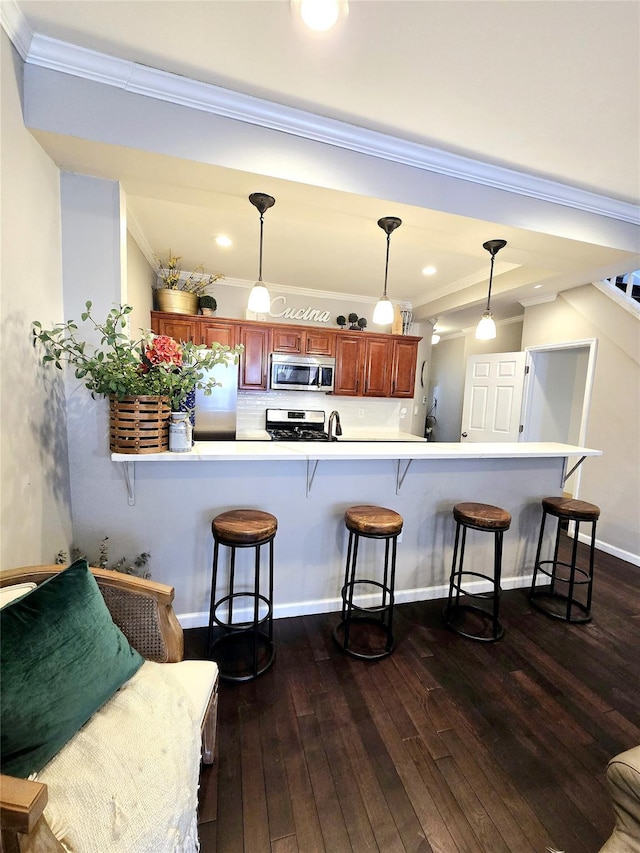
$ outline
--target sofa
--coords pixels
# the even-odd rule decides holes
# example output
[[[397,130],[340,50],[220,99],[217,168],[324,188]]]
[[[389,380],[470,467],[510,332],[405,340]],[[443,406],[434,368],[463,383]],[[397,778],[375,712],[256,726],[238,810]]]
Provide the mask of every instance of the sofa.
[[[615,827],[610,837],[601,849],[600,853],[640,853],[640,745],[615,756],[609,761],[606,773],[606,780],[615,816]]]
[[[198,851],[197,794],[201,761],[210,764],[214,759],[219,670],[213,661],[183,661],[183,633],[172,607],[174,591],[170,586],[113,571],[88,567],[84,560],[64,569],[59,566],[37,566],[0,572],[0,629],[2,633],[0,683],[2,762],[0,781],[0,812],[3,851],[10,853],[145,853]]]

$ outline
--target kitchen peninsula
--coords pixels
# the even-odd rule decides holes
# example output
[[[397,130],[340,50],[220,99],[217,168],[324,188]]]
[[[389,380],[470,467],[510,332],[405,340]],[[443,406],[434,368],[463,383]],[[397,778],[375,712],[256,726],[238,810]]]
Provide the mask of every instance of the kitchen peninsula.
[[[153,542],[154,578],[176,586],[176,609],[184,628],[207,624],[212,553],[211,520],[218,513],[243,506],[266,510],[278,518],[275,552],[274,616],[279,617],[338,610],[346,546],[344,512],[352,504],[376,504],[394,509],[405,518],[398,551],[396,602],[444,597],[450,568],[453,543],[452,506],[461,500],[499,504],[512,514],[512,525],[504,539],[503,588],[526,586],[530,579],[541,512],[541,497],[561,494],[568,468],[583,458],[601,456],[601,451],[555,443],[432,443],[417,441],[340,441],[330,443],[257,441],[197,442],[190,452],[140,455],[112,454],[113,476],[123,479],[122,505],[110,511],[118,516],[129,513],[165,519]],[[492,559],[486,537],[469,537],[467,555],[470,569]],[[365,546],[360,557],[366,563],[374,553]],[[236,571],[245,570],[241,560]]]

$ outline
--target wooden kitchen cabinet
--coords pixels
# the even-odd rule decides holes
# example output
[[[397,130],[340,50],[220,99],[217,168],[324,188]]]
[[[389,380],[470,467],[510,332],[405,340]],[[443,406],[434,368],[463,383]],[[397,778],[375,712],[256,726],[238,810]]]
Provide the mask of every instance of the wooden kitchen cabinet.
[[[390,359],[393,341],[388,338],[371,338],[367,337],[365,343],[365,349],[363,379],[363,396],[385,397],[390,395]]]
[[[335,345],[336,333],[330,330],[318,329],[306,329],[298,327],[274,327],[272,331],[272,351],[278,353],[288,353],[308,355],[314,355],[333,356],[335,352]]]
[[[336,337],[336,371],[334,389],[334,394],[344,396],[408,397],[413,397],[418,343],[420,338],[370,334],[348,335],[338,333]]]
[[[308,355],[313,355],[334,356],[337,333],[330,330],[312,328],[306,330],[304,337],[304,353]]]
[[[202,323],[201,338],[200,342],[208,347],[214,343],[218,343],[224,346],[235,347],[239,341],[239,326],[222,320],[216,321],[207,320]]]
[[[304,330],[297,327],[275,327],[272,332],[272,342],[273,352],[280,353],[288,353],[301,354],[303,351],[303,346]]]
[[[418,340],[405,340],[395,338],[392,343],[391,374],[390,396],[396,397],[413,398],[414,392],[415,378],[417,359]]]
[[[362,377],[364,358],[365,342],[361,335],[351,335],[338,333],[336,339],[336,367],[334,379],[334,394],[345,396],[360,396],[362,392]]]
[[[240,367],[238,388],[246,390],[266,390],[267,386],[269,353],[271,348],[271,336],[269,327],[261,326],[249,326],[241,325],[240,330],[240,343],[245,347],[240,359]]]
[[[193,342],[197,344],[201,344],[200,335],[200,327],[197,318],[191,317],[187,319],[182,315],[169,314],[158,312],[151,312],[151,328],[154,333],[160,335],[167,335],[180,342]]]

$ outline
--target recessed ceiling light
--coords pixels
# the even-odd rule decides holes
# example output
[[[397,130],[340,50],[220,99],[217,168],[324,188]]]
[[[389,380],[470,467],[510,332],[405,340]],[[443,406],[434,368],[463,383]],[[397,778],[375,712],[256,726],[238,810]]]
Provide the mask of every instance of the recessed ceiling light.
[[[538,289],[542,287],[544,285],[540,284],[538,284],[534,286],[534,289]]]
[[[344,0],[292,0],[292,9],[299,14],[304,24],[310,29],[317,32],[325,32],[332,28],[338,21],[341,15],[346,15],[348,10],[348,3]]]
[[[437,269],[433,266],[427,266],[422,269],[422,274],[427,276],[434,275],[437,271]]]
[[[217,246],[224,248],[230,247],[234,243],[228,236],[224,235],[218,235],[213,238]]]

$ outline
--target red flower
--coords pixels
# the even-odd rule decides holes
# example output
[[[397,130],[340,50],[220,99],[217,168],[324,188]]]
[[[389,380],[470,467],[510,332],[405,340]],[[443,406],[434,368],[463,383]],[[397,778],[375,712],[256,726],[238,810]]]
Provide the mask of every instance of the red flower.
[[[151,342],[147,347],[145,353],[145,357],[151,365],[164,363],[182,366],[182,347],[172,338],[165,335],[158,335],[153,338]]]

